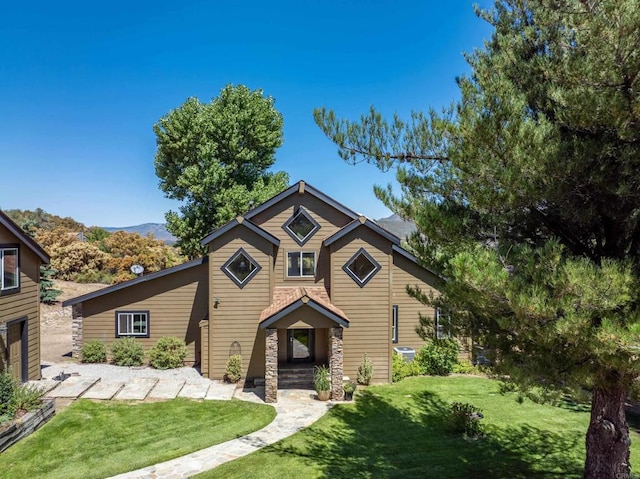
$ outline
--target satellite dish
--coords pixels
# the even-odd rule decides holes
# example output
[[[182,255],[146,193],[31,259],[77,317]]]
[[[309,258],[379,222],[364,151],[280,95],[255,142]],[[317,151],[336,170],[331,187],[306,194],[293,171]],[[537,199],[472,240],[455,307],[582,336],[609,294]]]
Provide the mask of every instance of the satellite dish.
[[[138,276],[142,274],[144,270],[143,266],[136,264],[135,264],[131,266],[130,270],[136,275],[138,275]]]

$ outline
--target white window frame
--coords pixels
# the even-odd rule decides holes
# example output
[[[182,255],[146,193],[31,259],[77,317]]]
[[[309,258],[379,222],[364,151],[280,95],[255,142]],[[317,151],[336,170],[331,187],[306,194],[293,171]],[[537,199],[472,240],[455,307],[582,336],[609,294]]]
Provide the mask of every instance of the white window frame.
[[[285,266],[286,274],[287,278],[315,278],[316,270],[316,253],[307,251],[288,251],[286,257],[286,262]],[[289,275],[289,259],[291,255],[295,255],[299,256],[299,275]],[[313,258],[313,270],[312,274],[303,274],[303,259],[307,255],[311,255]]]
[[[396,344],[398,343],[399,329],[398,321],[399,319],[399,309],[398,305],[392,305],[392,321],[391,325],[392,329],[392,343]]]
[[[116,337],[149,337],[149,318],[150,316],[149,311],[116,311]],[[144,316],[144,332],[133,332],[135,316]],[[130,316],[127,319],[127,327],[132,332],[122,332],[120,328],[121,322],[120,320],[122,316]]]
[[[451,337],[451,320],[449,315],[442,312],[440,308],[435,308],[435,318],[434,333],[435,339],[446,339]]]
[[[18,247],[13,246],[11,247],[0,247],[0,292],[6,292],[14,290],[19,290],[20,286],[20,270],[19,251]],[[9,250],[15,252],[15,271],[16,285],[8,287],[5,284],[5,256]]]

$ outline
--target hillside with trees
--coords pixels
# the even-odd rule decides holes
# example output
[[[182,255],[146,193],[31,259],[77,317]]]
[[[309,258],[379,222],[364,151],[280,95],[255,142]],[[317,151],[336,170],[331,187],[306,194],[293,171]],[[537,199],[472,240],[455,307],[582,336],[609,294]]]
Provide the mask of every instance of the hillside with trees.
[[[47,275],[49,279],[58,279],[89,283],[119,283],[136,277],[129,268],[136,263],[144,268],[144,274],[151,273],[183,263],[186,259],[177,248],[166,244],[150,235],[142,236],[137,233],[130,233],[119,231],[111,233],[100,227],[87,227],[71,218],[64,218],[50,214],[41,209],[33,211],[13,209],[4,211],[10,217],[39,243],[51,257],[50,269]]]

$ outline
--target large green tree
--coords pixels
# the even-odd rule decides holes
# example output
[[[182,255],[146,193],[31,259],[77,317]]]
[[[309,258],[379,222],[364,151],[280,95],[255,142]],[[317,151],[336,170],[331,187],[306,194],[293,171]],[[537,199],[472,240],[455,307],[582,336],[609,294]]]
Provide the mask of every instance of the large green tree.
[[[273,98],[264,96],[261,90],[251,90],[245,86],[229,85],[222,89],[219,96],[206,105],[195,98],[190,98],[181,106],[160,119],[154,126],[157,142],[157,151],[155,161],[156,174],[160,179],[160,187],[167,197],[184,202],[177,212],[171,211],[166,214],[167,228],[177,239],[183,253],[192,258],[202,255],[201,239],[214,229],[248,210],[252,203],[259,204],[287,187],[289,178],[285,172],[268,172],[275,160],[275,151],[283,143],[282,116],[275,108]]]
[[[626,395],[640,374],[640,80],[640,11],[635,0],[498,0],[492,9],[477,13],[495,28],[489,42],[466,57],[473,73],[458,80],[462,98],[443,112],[413,113],[409,121],[383,119],[374,109],[357,121],[341,120],[324,108],[315,111],[316,122],[338,146],[340,155],[348,162],[370,161],[383,169],[396,168],[401,193],[376,186],[376,194],[393,210],[416,221],[419,231],[409,242],[420,259],[440,271],[447,281],[441,285],[442,297],[432,298],[413,290],[414,294],[427,303],[448,308],[456,326],[496,351],[498,364],[522,384],[587,388],[591,393],[591,419],[586,435],[585,478],[630,478],[629,451],[630,440],[624,409]]]

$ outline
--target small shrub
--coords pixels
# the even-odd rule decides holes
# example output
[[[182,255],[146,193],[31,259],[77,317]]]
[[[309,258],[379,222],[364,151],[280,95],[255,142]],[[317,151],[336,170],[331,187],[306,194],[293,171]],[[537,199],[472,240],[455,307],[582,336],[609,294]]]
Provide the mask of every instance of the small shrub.
[[[107,272],[95,270],[91,270],[81,273],[77,273],[74,278],[75,282],[86,284],[92,283],[96,283],[111,284],[113,281],[113,276]]]
[[[139,366],[143,364],[144,358],[144,350],[141,344],[139,343],[133,338],[128,337],[119,339],[113,342],[110,349],[111,349],[112,360],[113,364],[120,366]]]
[[[479,437],[482,433],[482,429],[479,421],[483,418],[482,411],[471,404],[454,402],[451,406],[449,421],[450,431],[456,434],[463,434],[468,437]]]
[[[330,378],[330,371],[328,367],[324,365],[314,366],[314,387],[317,392],[324,391],[330,391],[330,385],[331,387]]]
[[[151,349],[149,353],[150,362],[151,366],[157,369],[167,369],[182,367],[187,354],[187,349],[184,341],[176,337],[161,337]]]
[[[0,415],[8,414],[9,410],[9,406],[12,398],[13,398],[15,391],[19,386],[17,381],[8,371],[0,372]]]
[[[42,403],[42,398],[45,394],[45,390],[34,385],[28,385],[24,384],[16,388],[9,404],[9,412],[14,413],[21,410],[24,411],[30,411],[39,407]]]
[[[241,379],[242,375],[242,359],[241,355],[231,355],[228,359],[226,364],[225,375],[225,380],[231,383],[236,383]]]
[[[345,381],[343,384],[343,389],[345,393],[354,393],[357,387],[356,383],[352,381]]]
[[[92,339],[84,343],[81,349],[81,357],[82,362],[87,363],[105,363],[107,360],[107,352],[106,345],[101,341],[96,339]]]
[[[453,367],[452,372],[458,374],[482,374],[482,371],[479,366],[474,366],[471,362],[467,361],[456,362]]]
[[[419,362],[425,374],[444,376],[448,375],[453,371],[453,367],[457,362],[459,347],[455,341],[447,338],[434,340],[423,347],[416,356],[415,360]]]
[[[407,363],[403,356],[394,351],[392,358],[392,382],[397,382],[401,380],[410,375],[409,368],[409,363]]]
[[[371,361],[365,353],[362,361],[358,368],[357,375],[357,383],[361,385],[369,385],[373,377],[374,371],[373,365]]]

